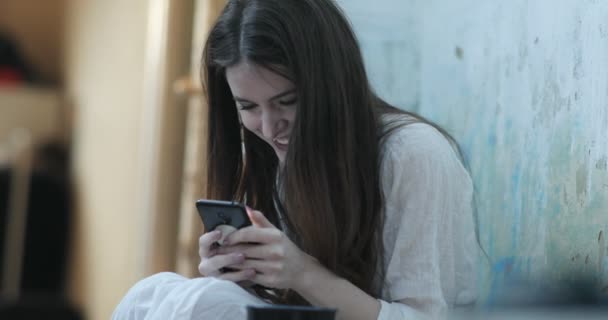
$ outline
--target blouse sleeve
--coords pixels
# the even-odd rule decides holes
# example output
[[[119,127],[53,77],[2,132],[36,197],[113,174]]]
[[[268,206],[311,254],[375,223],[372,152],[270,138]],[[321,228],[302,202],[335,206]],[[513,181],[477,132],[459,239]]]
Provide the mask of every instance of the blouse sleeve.
[[[417,319],[427,317],[434,319],[445,317],[447,310],[454,298],[450,296],[457,282],[457,248],[460,241],[459,220],[470,219],[471,213],[472,183],[457,154],[446,138],[434,128],[425,124],[412,124],[393,134],[386,143],[383,165],[383,189],[385,197],[385,223],[384,234],[385,256],[385,283],[383,287],[383,297],[387,301],[381,301],[381,311],[378,319]]]

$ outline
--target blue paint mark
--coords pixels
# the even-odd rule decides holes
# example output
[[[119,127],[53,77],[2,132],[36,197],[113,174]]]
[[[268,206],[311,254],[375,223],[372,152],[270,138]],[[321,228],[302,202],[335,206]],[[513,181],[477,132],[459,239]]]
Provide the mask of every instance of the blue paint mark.
[[[513,272],[516,259],[514,256],[509,256],[501,259],[492,266],[491,284],[486,302],[486,306],[490,307],[496,304],[502,293],[504,292],[505,284],[509,284],[507,280],[512,273]]]
[[[497,138],[495,133],[493,132],[488,135],[487,142],[488,146],[495,147],[497,142]]]
[[[545,192],[541,189],[539,189],[539,190],[536,201],[536,206],[537,206],[536,210],[533,210],[537,215],[542,213],[543,211],[545,200]]]
[[[518,163],[514,169],[513,167],[513,173],[511,176],[511,184],[513,189],[512,190],[514,195],[518,193],[515,192],[518,191],[521,175],[521,165]]]
[[[488,245],[488,254],[491,255],[492,255],[495,249],[495,239],[494,232],[488,232],[488,238],[489,236]]]
[[[534,262],[532,257],[505,256],[492,265],[490,286],[487,297],[483,304],[483,307],[492,307],[503,302],[502,299],[509,298],[509,291],[515,289],[517,290],[520,285],[524,285],[528,286],[533,284],[526,280],[531,273]]]
[[[521,177],[521,166],[519,162],[515,167],[511,176],[511,194],[513,201],[513,222],[511,226],[511,239],[512,249],[515,250],[516,249],[520,225],[520,220],[522,208],[520,187]]]
[[[496,262],[492,268],[492,271],[495,275],[503,273],[503,274],[508,275],[512,270],[515,263],[515,257],[511,256],[507,257],[505,257]]]
[[[558,215],[561,211],[561,207],[559,203],[554,203],[553,208],[553,210],[554,216],[558,216]]]

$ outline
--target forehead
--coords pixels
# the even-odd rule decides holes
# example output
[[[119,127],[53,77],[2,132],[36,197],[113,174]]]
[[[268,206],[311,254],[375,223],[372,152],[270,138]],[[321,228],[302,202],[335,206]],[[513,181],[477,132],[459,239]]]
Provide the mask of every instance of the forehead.
[[[288,79],[266,68],[252,63],[244,62],[239,63],[226,69],[226,78],[232,92],[233,96],[256,102],[265,101],[278,94],[294,89],[294,84]]]

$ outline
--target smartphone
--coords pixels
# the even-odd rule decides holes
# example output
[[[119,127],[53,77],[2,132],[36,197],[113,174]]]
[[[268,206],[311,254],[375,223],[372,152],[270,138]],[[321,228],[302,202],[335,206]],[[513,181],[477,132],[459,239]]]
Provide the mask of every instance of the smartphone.
[[[251,225],[245,206],[239,202],[233,201],[225,201],[201,199],[196,201],[196,207],[205,227],[205,232],[213,231],[217,226],[224,225],[231,226],[236,229],[240,229]]]

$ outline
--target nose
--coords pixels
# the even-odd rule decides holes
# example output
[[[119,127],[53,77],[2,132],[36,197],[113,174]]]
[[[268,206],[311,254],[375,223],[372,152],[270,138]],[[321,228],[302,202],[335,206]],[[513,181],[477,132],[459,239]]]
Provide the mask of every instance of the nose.
[[[278,133],[282,131],[286,125],[286,120],[282,119],[281,114],[275,110],[271,109],[269,110],[264,110],[262,113],[261,130],[264,137],[270,140],[276,137]]]

